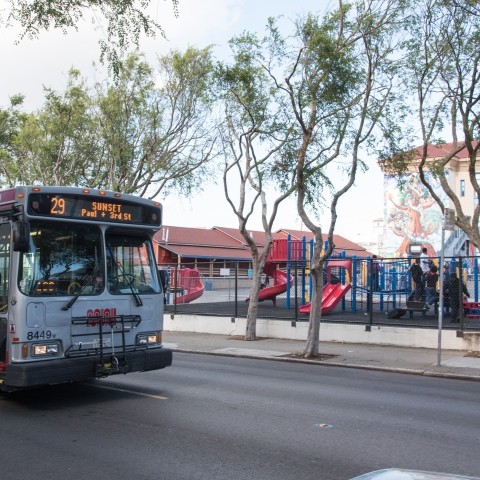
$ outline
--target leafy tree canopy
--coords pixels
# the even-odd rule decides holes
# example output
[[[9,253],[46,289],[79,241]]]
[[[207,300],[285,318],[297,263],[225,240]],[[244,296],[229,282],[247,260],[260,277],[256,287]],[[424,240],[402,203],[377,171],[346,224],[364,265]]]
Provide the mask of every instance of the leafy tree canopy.
[[[10,0],[8,22],[15,21],[19,23],[23,29],[20,39],[25,37],[32,38],[37,37],[42,30],[60,29],[66,34],[69,29],[77,29],[80,22],[88,18],[93,23],[104,28],[106,38],[99,40],[102,61],[106,59],[116,75],[118,74],[119,62],[123,52],[128,51],[131,46],[138,47],[142,34],[148,37],[154,36],[158,33],[165,38],[165,33],[160,24],[147,13],[152,0]],[[178,15],[179,0],[170,0],[175,14]]]
[[[91,87],[77,70],[71,70],[65,91],[57,92],[47,88],[43,106],[36,112],[21,115],[19,108],[20,98],[13,98],[11,108],[0,110],[0,157],[3,161],[0,171],[0,180],[5,184],[34,184],[81,185],[136,194],[152,198],[172,187],[187,193],[202,185],[210,160],[214,158],[215,128],[211,113],[210,86],[213,69],[209,49],[199,50],[189,48],[185,53],[175,51],[158,59],[158,66],[152,67],[139,55],[131,55],[119,64],[119,75],[114,83],[106,80]]]

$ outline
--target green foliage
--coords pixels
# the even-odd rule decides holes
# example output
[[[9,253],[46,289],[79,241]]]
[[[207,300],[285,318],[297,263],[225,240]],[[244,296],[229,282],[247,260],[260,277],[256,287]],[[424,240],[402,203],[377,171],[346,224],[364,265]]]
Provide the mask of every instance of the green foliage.
[[[309,15],[301,29],[304,51],[301,59],[304,72],[304,78],[307,82],[305,102],[314,101],[319,104],[340,104],[348,100],[349,96],[360,80],[358,73],[360,65],[359,58],[356,54],[353,42],[349,45],[338,40],[336,28],[337,15],[331,15],[331,19],[320,24],[319,19]]]
[[[394,80],[399,68],[393,39],[398,29],[404,2],[397,8],[388,2],[340,2],[338,10],[330,11],[323,19],[310,14],[296,22],[294,35],[281,34],[276,18],[269,18],[265,35],[260,37],[247,31],[229,41],[233,54],[233,63],[218,65],[217,74],[226,107],[225,136],[231,138],[224,155],[238,166],[240,157],[245,156],[248,168],[238,177],[243,180],[249,167],[257,186],[271,180],[281,192],[291,192],[300,181],[305,208],[315,214],[323,207],[327,206],[338,188],[333,182],[336,172],[342,172],[345,179],[355,179],[357,169],[366,169],[368,164],[359,157],[359,144],[364,151],[377,152],[382,151],[381,141],[393,145],[407,133],[399,124],[406,114],[402,109],[402,97],[392,93]],[[391,152],[391,148],[384,146],[383,152]],[[239,139],[235,149],[233,138]],[[388,113],[394,113],[397,117],[391,118]],[[254,155],[254,151],[263,155]]]
[[[32,38],[38,36],[41,30],[48,30],[52,28],[61,29],[65,35],[70,28],[77,29],[80,21],[88,17],[106,33],[106,38],[99,40],[102,62],[105,58],[113,71],[117,76],[123,53],[128,51],[132,45],[137,48],[142,34],[151,37],[158,33],[165,38],[165,33],[160,24],[153,19],[146,13],[151,0],[22,0],[10,0],[10,18],[18,21],[24,30],[22,36]],[[175,15],[178,15],[179,0],[171,0],[172,5]]]
[[[14,144],[17,161],[17,183],[28,183],[60,184],[69,185],[74,184],[79,174],[78,170],[84,158],[79,158],[79,151],[89,157],[91,153],[91,138],[89,134],[93,130],[89,116],[90,100],[85,86],[79,77],[79,72],[71,70],[66,92],[62,96],[47,88],[45,92],[45,106],[36,114],[29,114],[27,119],[17,133]]]
[[[107,189],[153,197],[173,187],[187,193],[199,186],[213,156],[212,152],[215,136],[209,115],[211,102],[208,90],[213,69],[209,49],[201,50],[189,49],[185,54],[174,52],[159,59],[157,70],[146,63],[140,55],[131,55],[120,64],[118,77],[114,83],[106,81],[90,87],[77,70],[70,71],[69,82],[63,94],[46,89],[44,106],[37,112],[23,116],[20,123],[13,109],[0,113],[0,121],[4,117],[11,125],[7,148],[2,149],[3,157],[7,155],[10,162],[3,164],[2,181],[12,183],[37,183],[86,186]]]
[[[239,113],[238,120],[246,123],[251,127],[261,125],[266,119],[268,106],[270,101],[268,78],[265,71],[258,62],[258,55],[260,55],[260,44],[258,39],[255,35],[248,33],[232,38],[229,43],[233,54],[233,65],[217,64],[216,75],[222,90],[226,93],[225,100],[229,105],[241,105],[240,109],[235,108]]]
[[[411,102],[412,117],[415,121],[420,138],[417,142],[423,145],[423,153],[414,165],[422,182],[442,209],[453,206],[456,212],[457,226],[463,229],[477,249],[480,245],[479,221],[480,217],[480,206],[475,205],[473,212],[464,210],[464,203],[447,177],[448,169],[458,171],[457,154],[464,148],[462,154],[468,153],[467,170],[471,188],[475,197],[480,195],[480,188],[476,175],[478,169],[477,160],[480,136],[480,117],[478,113],[478,99],[480,95],[480,52],[478,48],[480,37],[480,5],[478,1],[466,0],[429,0],[422,3],[411,2],[408,20],[405,25],[404,66],[402,77],[406,93],[415,92]],[[453,142],[451,149],[442,158],[428,159],[427,145]],[[451,205],[444,205],[441,193],[433,189],[432,179],[438,179]]]
[[[16,95],[10,99],[10,106],[6,109],[0,109],[0,176],[3,180],[5,185],[10,185],[15,182],[11,177],[11,172],[15,172],[19,169],[16,162],[15,147],[15,142],[19,131],[27,120],[28,116],[20,111],[23,101],[23,95]]]
[[[221,63],[217,68],[218,96],[224,107],[224,121],[221,126],[221,137],[225,161],[224,184],[227,199],[238,219],[241,233],[247,231],[246,225],[258,206],[266,235],[271,232],[272,222],[281,202],[290,195],[297,194],[298,213],[305,226],[312,231],[321,246],[324,209],[330,208],[329,243],[332,247],[339,199],[352,187],[359,171],[369,166],[364,156],[373,151],[390,151],[388,147],[378,144],[388,139],[390,145],[403,134],[402,127],[388,115],[399,111],[404,118],[401,95],[394,95],[395,77],[400,67],[396,52],[398,42],[395,38],[405,1],[358,0],[347,3],[339,0],[337,9],[320,18],[310,14],[297,20],[293,33],[280,32],[277,19],[270,18],[263,38],[246,31],[229,42],[234,56],[230,64]],[[320,278],[321,267],[332,251],[321,252],[317,248],[314,252],[312,275],[315,283]],[[267,209],[267,184],[274,187],[277,196]],[[309,327],[309,341],[318,343],[318,331]],[[320,311],[313,309],[310,322],[318,326]],[[249,310],[247,337],[254,313]],[[312,298],[312,304],[320,304],[320,298]],[[248,240],[253,256],[258,253]]]

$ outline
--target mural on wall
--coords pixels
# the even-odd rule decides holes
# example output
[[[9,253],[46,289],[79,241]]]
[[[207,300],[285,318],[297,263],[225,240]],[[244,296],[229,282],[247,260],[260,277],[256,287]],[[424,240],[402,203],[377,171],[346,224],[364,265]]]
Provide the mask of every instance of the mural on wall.
[[[429,256],[437,256],[437,252],[441,247],[441,233],[443,217],[440,209],[429,193],[426,187],[422,184],[417,175],[410,175],[403,184],[399,186],[397,177],[385,177],[386,207],[386,220],[387,232],[386,244],[391,255],[395,257],[401,257],[410,256],[410,245],[420,245],[427,248]],[[428,180],[435,186],[436,191],[441,191],[441,187],[435,184],[435,179]]]

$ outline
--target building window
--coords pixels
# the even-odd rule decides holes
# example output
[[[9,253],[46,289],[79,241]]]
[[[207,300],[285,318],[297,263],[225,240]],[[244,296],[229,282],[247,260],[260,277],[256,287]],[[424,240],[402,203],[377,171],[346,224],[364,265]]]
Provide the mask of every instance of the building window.
[[[465,180],[460,180],[460,196],[463,197],[465,196]]]

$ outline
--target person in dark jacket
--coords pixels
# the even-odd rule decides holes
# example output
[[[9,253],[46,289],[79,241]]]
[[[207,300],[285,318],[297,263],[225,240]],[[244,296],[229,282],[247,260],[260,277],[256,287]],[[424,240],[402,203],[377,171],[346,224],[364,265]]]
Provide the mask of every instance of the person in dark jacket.
[[[438,271],[438,266],[432,265],[430,269],[425,278],[426,302],[428,306],[432,305],[436,302],[437,298],[437,283],[439,278]]]
[[[411,264],[410,270],[411,276],[415,286],[414,295],[415,300],[421,301],[425,293],[425,282],[422,269],[420,265],[420,259],[417,257],[412,265]]]
[[[464,282],[459,279],[456,272],[452,272],[448,280],[444,286],[444,294],[447,299],[448,296],[448,300],[451,310],[451,322],[455,323],[459,323],[459,311],[461,306],[463,306],[463,295],[470,296],[470,295]]]
[[[371,280],[372,290],[375,291],[380,291],[380,281],[381,267],[377,255],[373,255],[372,257],[372,261],[373,262],[369,263],[369,269],[371,264]]]

